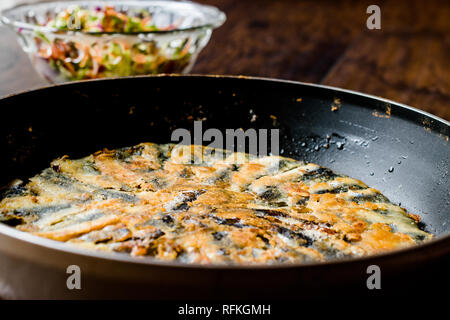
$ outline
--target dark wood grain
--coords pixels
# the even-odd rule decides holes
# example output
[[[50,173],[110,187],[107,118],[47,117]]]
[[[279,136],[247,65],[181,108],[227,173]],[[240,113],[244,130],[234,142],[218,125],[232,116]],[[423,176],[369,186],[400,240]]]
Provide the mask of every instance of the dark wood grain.
[[[194,71],[198,73],[239,74],[291,79],[310,82],[320,82],[323,77],[345,51],[347,47],[365,24],[366,15],[365,11],[367,6],[364,2],[348,1],[272,1],[268,0],[248,1],[231,0],[221,1],[210,1],[201,1],[210,4],[215,4],[227,13],[227,21],[222,28],[218,29],[213,36],[211,44],[204,50]]]
[[[324,84],[347,88],[369,93],[391,99],[420,108],[446,119],[450,119],[450,35],[444,36],[425,35],[405,33],[390,33],[382,35],[363,35],[352,44],[340,60],[330,71],[323,81]]]
[[[197,73],[238,74],[281,78],[326,84],[359,91],[384,97],[414,106],[450,120],[450,1],[406,1],[396,0],[375,2],[382,8],[382,29],[370,31],[366,27],[366,7],[374,1],[265,1],[209,0],[201,2],[217,5],[228,13],[228,19],[225,25],[215,33],[211,44],[205,49],[193,71]]]
[[[382,12],[382,29],[370,31],[366,27],[366,8],[374,1],[262,0],[198,0],[203,3],[217,6],[227,13],[227,22],[214,32],[210,42],[200,55],[193,73],[214,74],[248,75],[281,78],[332,85],[373,94],[415,106],[444,118],[450,121],[450,0],[392,0],[376,1]],[[0,96],[47,84],[32,69],[31,65],[15,41],[13,33],[2,26],[0,32]]]

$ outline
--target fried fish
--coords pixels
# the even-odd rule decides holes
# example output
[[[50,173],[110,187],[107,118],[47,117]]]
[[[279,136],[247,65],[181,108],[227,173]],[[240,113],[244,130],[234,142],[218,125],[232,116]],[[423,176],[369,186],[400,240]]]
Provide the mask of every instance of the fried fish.
[[[113,150],[103,150],[82,159],[72,160],[66,156],[53,161],[49,167],[25,183],[17,181],[7,189],[0,204],[0,221],[13,226],[19,230],[80,247],[168,261],[205,264],[266,264],[315,262],[348,257],[359,257],[406,247],[431,239],[432,235],[419,228],[420,217],[406,212],[403,208],[391,202],[378,191],[355,179],[339,174],[318,165],[278,156],[261,157],[199,146],[163,145],[143,143],[136,146]]]

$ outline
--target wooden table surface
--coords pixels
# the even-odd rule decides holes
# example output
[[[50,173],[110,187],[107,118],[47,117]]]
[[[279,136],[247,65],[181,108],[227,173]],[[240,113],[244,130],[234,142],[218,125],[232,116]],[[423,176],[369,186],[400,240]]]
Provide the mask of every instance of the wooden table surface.
[[[381,30],[368,30],[366,26],[366,9],[373,1],[266,0],[199,0],[199,2],[215,5],[227,13],[227,22],[214,33],[210,42],[200,55],[192,73],[210,74],[252,75],[287,79],[325,84],[359,91],[380,96],[411,105],[450,120],[450,0],[399,0],[375,1],[381,7]],[[34,71],[26,56],[15,41],[15,35],[4,27],[0,27],[0,96],[47,84]]]

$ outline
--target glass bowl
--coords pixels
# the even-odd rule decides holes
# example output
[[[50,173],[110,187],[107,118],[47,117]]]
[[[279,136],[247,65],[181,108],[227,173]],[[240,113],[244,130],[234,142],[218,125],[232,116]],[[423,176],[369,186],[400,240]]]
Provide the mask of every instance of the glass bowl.
[[[40,75],[52,83],[59,83],[68,81],[99,78],[166,73],[186,73],[191,70],[199,53],[208,43],[213,29],[223,24],[226,18],[224,13],[214,7],[183,1],[153,1],[149,0],[133,1],[119,1],[55,1],[20,5],[2,12],[0,16],[1,21],[15,30],[22,48],[29,56],[33,65]],[[105,30],[100,23],[98,28],[82,32],[76,18],[67,22],[63,29],[55,27],[54,18],[62,11],[68,9],[73,13],[77,8],[101,12],[106,5],[126,19],[132,21],[143,16],[143,11],[150,22],[152,30],[135,32],[129,27],[127,31]],[[48,25],[48,21],[53,21],[53,26]]]

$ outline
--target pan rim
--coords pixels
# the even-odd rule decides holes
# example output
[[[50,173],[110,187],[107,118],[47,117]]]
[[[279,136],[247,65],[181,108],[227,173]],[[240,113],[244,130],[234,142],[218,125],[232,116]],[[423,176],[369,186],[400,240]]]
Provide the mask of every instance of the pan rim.
[[[0,223],[0,234],[16,240],[24,242],[30,245],[85,257],[103,260],[121,262],[138,265],[146,265],[160,267],[191,269],[236,270],[293,269],[330,266],[335,266],[344,264],[361,263],[368,263],[372,260],[383,258],[394,258],[405,254],[409,254],[444,244],[450,245],[450,234],[448,233],[434,238],[424,243],[410,247],[362,257],[332,260],[321,262],[315,262],[269,265],[265,264],[243,265],[228,265],[206,264],[190,263],[190,264],[173,261],[169,262],[148,258],[141,259],[122,254],[91,250],[79,248],[70,244],[33,235]],[[156,75],[135,76],[116,78],[111,78],[84,80],[44,86],[11,94],[0,98],[0,103],[5,100],[19,96],[45,90],[56,87],[63,86],[73,86],[77,84],[84,83],[132,79],[151,78],[217,78],[242,79],[291,84],[303,86],[313,87],[345,93],[375,100],[391,104],[428,117],[436,121],[441,123],[445,126],[450,127],[450,122],[427,112],[413,107],[384,98],[356,91],[331,86],[291,80],[249,76],[219,75],[211,75],[191,74],[187,75],[175,74],[160,74]]]

